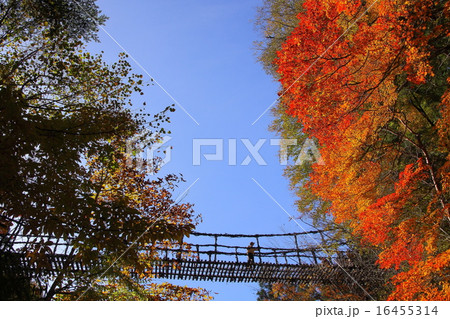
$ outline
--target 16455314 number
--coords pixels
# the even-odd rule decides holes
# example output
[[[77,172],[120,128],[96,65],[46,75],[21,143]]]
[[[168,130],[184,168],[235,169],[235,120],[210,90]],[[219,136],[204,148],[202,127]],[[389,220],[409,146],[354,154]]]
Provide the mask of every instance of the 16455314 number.
[[[382,315],[389,316],[387,315],[411,316],[413,315],[417,316],[424,315],[426,316],[431,315],[438,315],[438,310],[437,306],[422,306],[414,305],[416,306],[410,305],[412,306],[377,306],[377,315]]]

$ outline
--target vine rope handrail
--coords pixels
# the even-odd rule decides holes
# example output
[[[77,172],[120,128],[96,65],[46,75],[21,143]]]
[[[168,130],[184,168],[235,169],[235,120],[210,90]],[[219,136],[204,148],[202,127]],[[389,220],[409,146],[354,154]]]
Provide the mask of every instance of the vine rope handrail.
[[[190,234],[195,236],[222,237],[239,238],[237,237],[245,238],[266,237],[281,237],[298,236],[310,234],[314,234],[323,233],[331,231],[335,230],[334,229],[330,229],[328,230],[316,230],[300,232],[291,233],[269,234],[241,234],[219,233],[211,233],[195,232],[191,232]]]

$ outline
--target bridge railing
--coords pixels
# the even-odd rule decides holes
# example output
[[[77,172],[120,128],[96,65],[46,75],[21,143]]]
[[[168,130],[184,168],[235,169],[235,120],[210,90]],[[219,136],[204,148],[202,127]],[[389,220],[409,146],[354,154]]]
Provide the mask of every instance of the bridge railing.
[[[165,259],[201,260],[218,261],[248,262],[248,246],[242,245],[242,241],[248,243],[252,240],[256,241],[254,256],[254,263],[260,263],[293,264],[325,264],[342,263],[349,264],[349,260],[344,252],[328,249],[319,245],[298,244],[302,242],[296,237],[305,235],[307,233],[267,234],[248,235],[232,234],[210,234],[193,232],[189,238],[188,242],[178,243],[158,247],[160,258]],[[291,239],[285,242],[284,247],[276,247],[263,244],[264,240],[272,237],[287,237]],[[240,238],[240,243],[234,245],[229,243]]]
[[[320,264],[325,263],[330,264],[337,263],[345,265],[352,263],[351,258],[346,253],[328,249],[316,244],[309,244],[304,238],[320,234],[322,231],[309,231],[311,232],[276,234],[216,234],[193,232],[181,242],[165,241],[139,248],[143,250],[153,250],[158,257],[162,259],[202,260],[215,261],[248,262],[248,244],[253,240],[254,244],[254,263],[294,264]],[[71,239],[64,240],[53,236],[45,235],[34,236],[22,234],[20,224],[13,220],[14,224],[9,233],[0,236],[0,250],[5,251],[9,249],[16,252],[33,250],[41,248],[54,255],[69,255],[72,248]],[[273,241],[280,239],[277,243]]]

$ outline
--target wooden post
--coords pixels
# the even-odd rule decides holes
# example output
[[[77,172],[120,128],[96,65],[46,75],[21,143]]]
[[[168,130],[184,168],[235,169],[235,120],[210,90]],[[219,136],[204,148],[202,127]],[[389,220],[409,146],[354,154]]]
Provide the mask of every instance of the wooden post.
[[[179,247],[178,251],[176,255],[176,259],[179,260],[183,259],[182,258],[183,244],[183,237],[185,236],[183,236],[179,239],[178,243]]]
[[[257,236],[255,236],[257,244],[258,249],[258,253],[259,263],[262,263],[261,254],[261,250],[259,241],[259,237]]]
[[[214,261],[218,260],[217,259],[217,250],[218,236],[216,235],[214,235],[215,239],[215,250]]]
[[[294,235],[294,239],[296,247],[296,251],[298,259],[298,263],[301,264],[301,258],[299,252],[299,247],[297,237],[297,235]]]
[[[14,220],[15,224],[16,222],[16,228],[15,226],[14,230],[11,235],[11,239],[13,242],[16,241],[16,238],[20,231],[23,227],[22,223],[23,219],[23,217],[19,217],[21,218],[17,221]]]
[[[53,254],[57,254],[58,245],[59,245],[60,238],[59,236],[54,244],[54,247]]]
[[[26,241],[25,248],[28,249],[29,249],[30,236],[29,238],[28,236]],[[15,237],[13,240],[15,241]]]
[[[67,240],[65,243],[64,255],[68,255],[67,254],[69,247],[69,243]],[[71,245],[71,240],[70,243]]]
[[[239,249],[235,248],[235,252],[236,262],[239,262],[238,255],[238,250]]]
[[[311,250],[311,254],[312,252],[313,259],[316,265],[318,264],[317,257],[315,251],[316,250]]]
[[[277,253],[276,249],[272,249],[274,253],[274,256],[276,264],[278,264]]]
[[[200,260],[200,257],[199,246],[200,245],[196,244],[197,258],[197,260]]]

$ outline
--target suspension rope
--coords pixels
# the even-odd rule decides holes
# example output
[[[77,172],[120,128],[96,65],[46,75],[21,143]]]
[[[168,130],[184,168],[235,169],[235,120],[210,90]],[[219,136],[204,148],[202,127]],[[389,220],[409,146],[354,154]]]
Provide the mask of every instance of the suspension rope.
[[[331,231],[333,230],[315,230],[313,231],[299,232],[293,233],[271,234],[237,234],[221,233],[223,234],[217,233],[210,233],[196,232],[192,232],[189,234],[195,236],[199,236],[216,237],[214,236],[223,237],[229,237],[233,238],[240,237],[245,238],[266,237],[273,237],[294,236],[298,235],[315,234],[322,233]]]

